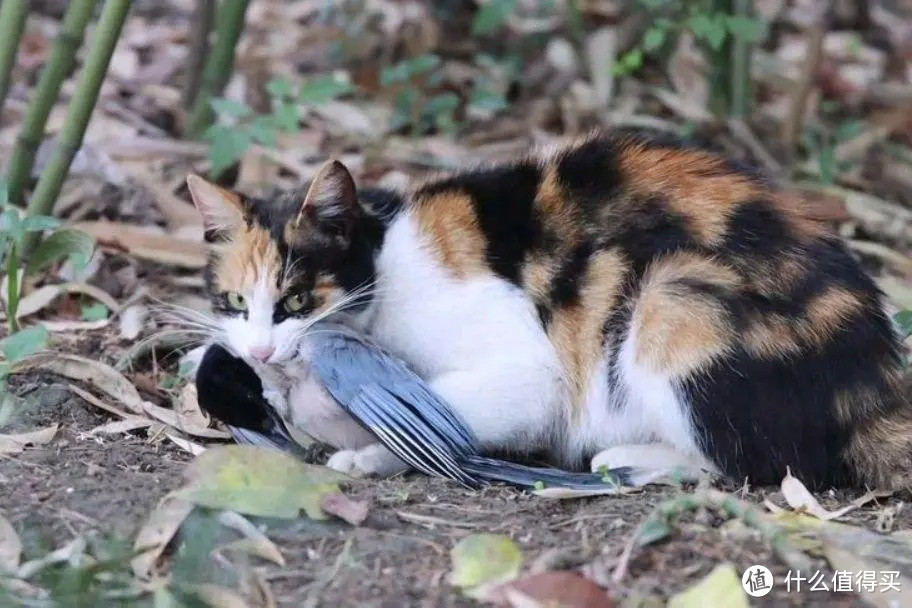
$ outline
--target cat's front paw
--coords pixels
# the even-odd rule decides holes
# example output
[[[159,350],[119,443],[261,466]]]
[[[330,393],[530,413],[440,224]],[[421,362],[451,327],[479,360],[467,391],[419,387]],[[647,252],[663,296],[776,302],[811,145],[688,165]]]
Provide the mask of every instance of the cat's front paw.
[[[406,471],[409,467],[381,444],[372,444],[357,450],[339,450],[330,457],[326,466],[337,471],[356,477],[373,476],[385,477]]]

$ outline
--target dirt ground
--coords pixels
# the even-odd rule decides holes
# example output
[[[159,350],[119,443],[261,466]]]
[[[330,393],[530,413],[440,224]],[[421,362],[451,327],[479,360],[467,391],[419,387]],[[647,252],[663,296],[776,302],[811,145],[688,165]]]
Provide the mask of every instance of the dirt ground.
[[[284,567],[258,565],[279,606],[420,606],[427,607],[476,605],[446,582],[451,566],[449,551],[460,538],[477,531],[510,535],[521,547],[530,569],[581,568],[626,606],[654,606],[709,573],[718,562],[731,561],[739,572],[754,564],[766,565],[780,581],[788,571],[772,554],[769,546],[757,538],[737,533],[731,525],[712,515],[684,516],[679,530],[669,539],[635,550],[623,580],[613,583],[612,575],[632,533],[657,505],[679,491],[671,487],[654,487],[633,495],[554,501],[502,486],[472,492],[442,480],[412,474],[392,480],[359,480],[343,486],[349,496],[370,503],[369,517],[359,528],[337,521],[319,522],[303,518],[292,522],[273,520],[263,522],[288,564]],[[91,438],[86,431],[111,419],[69,392],[66,385],[48,376],[17,383],[16,392],[31,398],[32,408],[18,424],[27,429],[59,422],[60,430],[52,443],[0,461],[0,509],[31,546],[57,547],[79,535],[107,533],[131,539],[159,499],[180,484],[182,469],[191,457],[168,443],[130,434]],[[751,603],[758,606],[855,606],[860,602],[853,594],[825,592],[788,593],[781,589]],[[853,512],[847,520],[873,528],[885,507],[893,507],[910,496],[894,496]],[[745,497],[760,504],[765,497],[780,505],[785,504],[776,488],[754,490]],[[819,495],[822,505],[835,508],[850,501],[855,495]],[[912,510],[900,510],[894,529],[912,529]],[[832,576],[824,561],[814,566]]]

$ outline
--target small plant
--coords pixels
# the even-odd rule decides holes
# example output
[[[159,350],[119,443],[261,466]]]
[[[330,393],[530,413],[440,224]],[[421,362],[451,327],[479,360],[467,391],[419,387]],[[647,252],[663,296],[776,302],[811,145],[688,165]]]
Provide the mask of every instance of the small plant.
[[[746,113],[749,60],[748,46],[763,40],[767,32],[766,23],[752,16],[750,9],[751,1],[733,2],[729,0],[704,0],[697,2],[687,2],[683,0],[636,0],[649,17],[649,26],[639,44],[618,58],[613,70],[619,75],[628,75],[640,70],[647,55],[667,56],[679,35],[686,31],[691,33],[706,55],[709,71],[707,75],[712,93],[714,110],[719,115],[730,111],[743,117]],[[736,4],[741,10],[734,10]]]
[[[456,129],[454,114],[460,103],[460,99],[455,93],[445,92],[429,96],[425,89],[436,87],[442,82],[442,74],[439,70],[441,60],[439,56],[432,54],[424,54],[398,63],[383,70],[380,76],[380,86],[396,89],[394,105],[395,112],[390,126],[394,131],[408,126],[411,134],[417,136],[434,128],[451,133]]]
[[[835,183],[837,177],[848,168],[847,164],[839,160],[836,156],[836,146],[840,143],[855,137],[863,130],[863,122],[856,120],[842,122],[832,131],[820,125],[808,125],[804,132],[802,140],[806,151],[813,157],[817,158],[817,167],[811,169],[817,172],[817,178],[823,185],[831,185]]]
[[[19,209],[8,204],[6,183],[0,182],[0,242],[2,246],[0,257],[5,278],[3,298],[8,329],[8,336],[0,342],[5,361],[0,367],[0,393],[5,394],[5,378],[10,365],[43,348],[46,344],[48,335],[45,327],[41,325],[21,328],[18,321],[19,304],[24,294],[24,287],[29,279],[53,264],[69,258],[76,267],[85,267],[93,251],[94,243],[88,235],[78,231],[60,228],[60,222],[54,218],[40,215],[26,216]],[[22,256],[23,244],[29,234],[52,231],[31,254],[24,266]]]
[[[348,81],[329,75],[312,79],[297,87],[283,79],[273,79],[266,85],[271,101],[271,113],[258,115],[246,105],[229,99],[217,98],[210,102],[219,119],[217,123],[208,128],[204,136],[210,143],[209,157],[213,176],[217,177],[244,155],[254,143],[269,147],[277,147],[278,133],[293,133],[298,130],[301,107],[323,104],[350,92],[352,88]]]

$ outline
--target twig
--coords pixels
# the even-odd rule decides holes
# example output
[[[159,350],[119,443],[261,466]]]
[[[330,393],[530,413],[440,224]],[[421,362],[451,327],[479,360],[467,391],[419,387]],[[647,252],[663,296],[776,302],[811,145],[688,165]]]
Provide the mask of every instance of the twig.
[[[26,114],[11,158],[8,175],[10,200],[17,204],[21,203],[23,190],[30,177],[38,148],[41,143],[48,117],[58,98],[61,85],[73,67],[78,49],[82,43],[86,26],[91,18],[96,0],[73,0],[68,7],[52,51],[39,80]]]
[[[782,166],[763,145],[749,127],[743,120],[736,118],[730,118],[727,124],[730,132],[735,138],[750,149],[753,154],[764,166],[769,171],[777,177],[783,176],[784,170]]]
[[[209,38],[215,16],[215,0],[198,0],[191,18],[191,26],[189,48],[189,59],[186,67],[185,84],[182,96],[183,106],[189,109],[195,101],[200,89],[202,75],[209,49]]]
[[[52,209],[67,175],[73,159],[80,147],[100,91],[112,55],[131,4],[130,0],[106,0],[95,30],[91,46],[75,93],[70,103],[62,132],[55,152],[39,181],[29,203],[28,210],[29,215],[47,215]],[[40,240],[40,233],[32,232],[25,243],[24,253],[28,254]]]
[[[193,105],[186,129],[189,135],[200,137],[213,120],[214,114],[210,104],[213,97],[220,94],[226,86],[232,71],[236,46],[244,26],[248,0],[225,0],[218,12],[217,19],[215,44],[206,62],[199,91]]]
[[[813,87],[823,56],[823,44],[828,28],[828,15],[834,0],[827,0],[824,4],[821,17],[818,22],[810,31],[806,56],[799,81],[793,92],[787,117],[782,124],[781,136],[789,154],[793,154],[802,131],[808,98]]]
[[[11,82],[11,76],[15,63],[20,38],[24,30],[29,4],[28,0],[8,0],[0,4],[0,117],[2,117],[3,108]]]

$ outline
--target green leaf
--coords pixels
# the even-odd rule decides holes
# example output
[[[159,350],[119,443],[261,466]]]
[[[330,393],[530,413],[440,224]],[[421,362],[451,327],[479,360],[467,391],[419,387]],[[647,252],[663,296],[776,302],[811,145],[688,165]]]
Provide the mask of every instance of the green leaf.
[[[717,606],[724,606],[728,608],[748,608],[749,605],[746,592],[742,586],[740,578],[731,563],[724,563],[718,565],[704,578],[684,591],[672,596],[667,604],[668,608],[701,608]],[[775,581],[768,581],[771,585]]]
[[[493,111],[499,111],[508,108],[508,102],[501,93],[492,91],[488,89],[479,87],[473,90],[469,103],[473,107],[484,110]]]
[[[252,115],[252,110],[243,104],[233,100],[222,98],[215,98],[211,100],[211,105],[213,109],[218,115],[234,118],[244,118]]]
[[[862,131],[864,127],[864,122],[860,120],[852,120],[841,123],[837,128],[834,134],[835,138],[839,141],[851,139],[859,135]]]
[[[108,318],[110,310],[101,302],[96,302],[96,303],[82,307],[81,312],[83,320],[88,321],[100,321]]]
[[[480,8],[475,15],[472,26],[472,35],[485,35],[490,34],[500,29],[506,22],[511,12],[513,12],[516,6],[516,0],[490,0]]]
[[[903,310],[893,315],[893,321],[896,326],[902,340],[904,340],[912,334],[912,310]]]
[[[209,158],[212,166],[212,173],[216,177],[242,157],[249,148],[251,143],[250,135],[245,131],[223,125],[214,125],[206,131],[206,137],[210,142]]]
[[[290,133],[295,132],[298,128],[298,123],[299,117],[298,108],[295,104],[282,101],[275,103],[273,110],[272,119],[275,125],[279,130]]]
[[[662,46],[666,39],[666,31],[661,28],[653,26],[646,33],[643,40],[643,46],[646,51],[652,51]]]
[[[277,138],[277,131],[275,122],[271,116],[257,116],[248,127],[247,130],[252,140],[269,147],[277,147],[278,143]]]
[[[300,103],[317,105],[326,103],[348,93],[352,90],[351,84],[332,75],[326,75],[309,80],[300,88],[297,99]]]
[[[450,584],[469,590],[480,586],[505,582],[514,579],[518,575],[523,562],[523,554],[518,545],[506,535],[481,533],[467,536],[454,546],[450,553],[452,564],[452,571],[449,577]]]
[[[711,16],[703,13],[699,13],[690,17],[688,21],[691,30],[696,38],[705,40],[713,50],[720,50],[725,39],[727,31],[726,26],[725,16],[720,14],[713,15]]]
[[[270,95],[275,98],[292,98],[294,95],[294,87],[285,79],[276,77],[272,79],[266,84],[266,88]]]
[[[35,325],[23,329],[3,339],[0,345],[6,358],[10,362],[16,362],[28,356],[45,348],[48,340],[48,331],[44,325]]]
[[[26,276],[31,276],[43,270],[49,266],[68,257],[79,272],[84,269],[88,263],[93,252],[95,243],[91,236],[78,230],[66,229],[57,231],[43,240],[33,252],[26,266]]]
[[[741,16],[725,15],[725,24],[734,37],[740,38],[749,43],[755,43],[761,41],[766,35],[766,25],[762,20],[749,17]]]
[[[658,518],[653,518],[645,521],[641,528],[638,542],[640,546],[645,546],[663,539],[672,534],[672,528],[664,519]]]
[[[425,112],[431,116],[435,116],[452,112],[459,107],[460,99],[455,93],[448,92],[433,97],[427,100],[425,107]]]
[[[190,482],[178,492],[181,497],[199,505],[215,509],[226,509],[249,515],[290,519],[297,518],[302,508],[312,519],[327,519],[320,506],[323,496],[339,492],[338,482],[348,479],[345,475],[324,467],[306,463],[293,456],[268,449],[244,445],[225,445],[208,448],[188,466],[184,474]]]
[[[21,220],[21,227],[24,232],[36,232],[58,228],[62,223],[56,218],[47,216],[27,216]]]
[[[621,56],[620,61],[615,64],[613,69],[616,74],[625,75],[633,73],[642,66],[644,55],[642,49],[637,48],[628,52]]]

